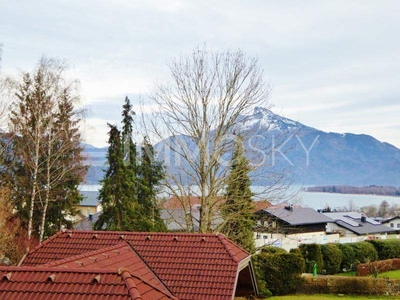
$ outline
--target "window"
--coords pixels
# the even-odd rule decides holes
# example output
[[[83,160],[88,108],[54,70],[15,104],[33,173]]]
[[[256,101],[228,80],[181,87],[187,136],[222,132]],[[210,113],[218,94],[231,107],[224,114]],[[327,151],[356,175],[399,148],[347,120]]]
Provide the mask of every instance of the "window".
[[[259,234],[257,234],[256,239],[261,239],[261,235]]]
[[[393,228],[394,228],[394,223],[390,223],[390,227]]]
[[[264,239],[268,239],[268,235],[264,235],[263,237]]]
[[[264,221],[264,227],[268,227],[268,222],[266,221]]]
[[[397,223],[397,228],[400,228],[400,223]]]

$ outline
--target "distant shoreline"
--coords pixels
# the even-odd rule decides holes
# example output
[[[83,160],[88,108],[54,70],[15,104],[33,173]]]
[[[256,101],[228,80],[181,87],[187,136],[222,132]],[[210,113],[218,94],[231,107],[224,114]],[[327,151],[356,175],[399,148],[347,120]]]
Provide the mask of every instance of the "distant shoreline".
[[[303,189],[304,192],[316,192],[320,193],[341,194],[366,195],[381,196],[400,197],[400,187],[386,186],[379,186],[373,185],[361,187],[341,185],[328,185],[326,186],[320,186],[308,187]]]

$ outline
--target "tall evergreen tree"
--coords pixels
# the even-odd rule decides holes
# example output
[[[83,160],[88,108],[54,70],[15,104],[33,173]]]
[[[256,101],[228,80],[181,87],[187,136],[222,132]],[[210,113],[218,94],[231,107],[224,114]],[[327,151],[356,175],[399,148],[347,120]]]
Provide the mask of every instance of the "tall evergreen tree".
[[[101,181],[102,185],[99,196],[103,209],[103,211],[95,225],[95,229],[120,230],[137,230],[137,218],[136,213],[138,206],[131,193],[133,186],[133,182],[130,181],[123,158],[123,150],[120,132],[116,126],[109,124],[108,125],[110,129],[109,133],[109,146],[107,155],[108,165],[109,165],[104,179]]]
[[[244,149],[243,145],[240,141],[236,143],[236,147],[231,161],[230,172],[227,179],[227,185],[225,195],[225,201],[221,208],[221,213],[224,221],[221,228],[222,233],[251,253],[255,251],[253,232],[254,221],[253,216],[253,208],[252,193],[250,189],[251,181],[248,174],[250,171],[249,163],[244,154]]]
[[[117,127],[109,124],[110,129],[109,136],[109,147],[107,157],[109,166],[105,177],[102,182],[102,186],[99,197],[103,207],[103,213],[95,225],[95,229],[145,231],[162,231],[166,230],[165,226],[160,216],[160,212],[156,203],[157,186],[158,186],[163,177],[163,169],[161,163],[154,161],[154,149],[146,138],[141,149],[142,154],[139,160],[137,156],[136,144],[133,141],[133,117],[132,105],[126,96],[122,114],[122,133],[117,128]]]
[[[47,215],[43,214],[46,224],[44,232],[45,236],[51,236],[64,227],[71,228],[73,223],[66,217],[69,215],[74,215],[78,212],[73,208],[82,201],[82,197],[78,189],[79,185],[83,181],[88,168],[83,165],[84,158],[82,154],[83,150],[79,128],[79,123],[81,119],[80,111],[76,111],[73,105],[73,101],[69,92],[65,89],[60,98],[57,111],[55,115],[53,129],[53,141],[50,146],[52,147],[51,156],[47,158],[47,163],[49,168],[51,181],[45,183],[52,187],[50,197],[53,202],[49,207]]]
[[[164,178],[164,170],[161,162],[154,160],[154,149],[147,137],[145,137],[141,149],[141,157],[139,173],[138,201],[142,208],[145,214],[146,226],[148,231],[165,231],[166,229],[165,225],[160,216],[159,206],[157,202],[156,196],[159,191],[158,188],[162,179]]]

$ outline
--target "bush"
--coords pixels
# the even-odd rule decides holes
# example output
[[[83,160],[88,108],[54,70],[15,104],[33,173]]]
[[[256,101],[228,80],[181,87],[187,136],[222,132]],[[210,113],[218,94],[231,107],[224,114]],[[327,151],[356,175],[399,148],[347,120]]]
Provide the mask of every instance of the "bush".
[[[280,253],[272,254],[262,253],[258,255],[257,254],[255,260],[257,261],[256,266],[259,270],[257,272],[265,282],[268,289],[275,295],[282,295],[294,292],[301,283],[301,275],[304,271],[305,265],[303,258],[297,254],[287,253]]]
[[[339,273],[342,260],[342,255],[343,257],[341,250],[334,244],[324,244],[326,245],[321,245],[321,250],[323,258],[323,262],[324,270],[325,268],[327,274],[335,274]]]
[[[372,244],[364,241],[365,242],[352,243],[348,244],[352,247],[354,251],[355,257],[355,261],[359,263],[363,263],[372,262],[378,260],[378,253]]]
[[[342,261],[340,267],[342,271],[346,270],[346,271],[350,270],[354,268],[355,256],[355,254],[353,248],[348,244],[336,244],[338,248],[342,253]]]
[[[384,260],[394,258],[400,258],[400,241],[398,240],[369,240],[368,242],[373,245],[377,252],[378,252],[379,260]]]
[[[262,248],[261,249],[261,253],[270,254],[287,253],[288,253],[285,249],[277,247],[271,246],[266,246]]]
[[[323,259],[320,245],[316,244],[303,244],[299,247],[302,257],[304,258],[306,266],[305,267],[305,272],[310,273],[312,273],[313,267],[316,262],[317,266],[317,271],[320,275],[321,274],[323,269]]]
[[[395,279],[389,280],[381,278],[363,277],[328,276],[318,277],[307,276],[303,278],[303,284],[298,287],[297,291],[298,293],[313,294],[319,293],[320,294],[336,294],[359,295],[400,295],[400,279]]]

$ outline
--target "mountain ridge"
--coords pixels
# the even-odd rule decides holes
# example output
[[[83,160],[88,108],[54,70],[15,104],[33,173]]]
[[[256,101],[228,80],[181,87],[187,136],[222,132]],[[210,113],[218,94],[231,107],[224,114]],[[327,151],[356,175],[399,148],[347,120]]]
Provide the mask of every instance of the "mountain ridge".
[[[259,146],[266,150],[264,164],[251,174],[254,179],[252,185],[269,185],[268,178],[261,178],[260,174],[266,174],[270,172],[285,172],[293,178],[294,183],[306,185],[349,184],[358,186],[365,185],[389,185],[400,186],[400,149],[389,143],[379,141],[370,135],[362,134],[327,132],[311,127],[285,117],[275,114],[270,109],[255,107],[252,114],[241,117],[243,131],[249,132],[260,137]],[[105,167],[98,164],[106,162],[105,158],[106,148],[98,148],[90,146],[85,150],[89,155],[95,153],[94,165],[88,160],[90,166],[87,180],[88,184],[96,184],[101,177],[102,171]],[[173,158],[166,156],[164,150],[169,138],[156,144],[154,149],[158,150],[159,159],[174,162]],[[174,137],[182,139],[190,151],[195,152],[195,143],[191,141],[189,137]],[[169,171],[178,172],[172,164],[168,165]]]

